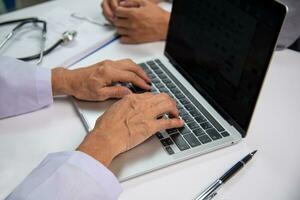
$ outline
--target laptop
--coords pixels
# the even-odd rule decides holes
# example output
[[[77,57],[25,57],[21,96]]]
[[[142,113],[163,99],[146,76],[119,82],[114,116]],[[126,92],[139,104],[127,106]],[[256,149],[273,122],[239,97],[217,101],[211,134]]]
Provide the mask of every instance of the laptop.
[[[172,9],[164,56],[148,59],[139,63],[152,80],[152,93],[164,92],[169,94],[177,103],[181,118],[185,120],[185,126],[181,128],[176,128],[159,132],[144,143],[133,149],[118,156],[112,163],[110,168],[120,181],[126,180],[181,161],[237,143],[246,136],[247,132],[268,68],[287,10],[285,6],[274,0],[193,0],[185,1],[174,0]],[[91,130],[94,126],[96,120],[115,100],[96,103],[90,102],[74,101],[87,129]],[[138,93],[145,92],[133,86],[133,90]]]

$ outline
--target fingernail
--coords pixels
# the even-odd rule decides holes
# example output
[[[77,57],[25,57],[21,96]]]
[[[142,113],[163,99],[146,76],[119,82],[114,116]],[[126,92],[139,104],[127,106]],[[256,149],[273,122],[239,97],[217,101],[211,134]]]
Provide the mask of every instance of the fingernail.
[[[132,93],[131,92],[130,90],[126,90],[125,92],[124,90],[124,95],[128,95]]]

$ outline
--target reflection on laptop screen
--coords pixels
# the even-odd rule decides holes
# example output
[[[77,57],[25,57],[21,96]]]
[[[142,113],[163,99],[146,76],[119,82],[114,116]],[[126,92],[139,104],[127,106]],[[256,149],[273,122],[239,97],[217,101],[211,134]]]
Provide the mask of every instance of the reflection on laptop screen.
[[[184,0],[175,0],[173,6],[166,48],[166,54],[176,65],[176,67],[217,110],[226,116],[231,118],[243,131],[247,130],[254,107],[277,39],[285,13],[283,9],[270,1],[266,0]]]

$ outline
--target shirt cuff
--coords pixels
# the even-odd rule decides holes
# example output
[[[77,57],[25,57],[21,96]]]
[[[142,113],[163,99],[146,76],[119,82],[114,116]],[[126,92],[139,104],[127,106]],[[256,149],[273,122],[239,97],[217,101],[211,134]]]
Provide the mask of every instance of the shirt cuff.
[[[53,103],[52,85],[51,80],[51,69],[43,68],[37,68],[36,71],[36,87],[38,104],[42,106],[47,105],[49,105]]]
[[[75,151],[73,155],[67,162],[79,168],[86,173],[91,177],[99,184],[104,188],[105,192],[110,195],[111,199],[118,199],[118,197],[122,191],[122,187],[117,179],[110,170],[109,170],[103,165],[101,163],[90,156],[80,151]]]

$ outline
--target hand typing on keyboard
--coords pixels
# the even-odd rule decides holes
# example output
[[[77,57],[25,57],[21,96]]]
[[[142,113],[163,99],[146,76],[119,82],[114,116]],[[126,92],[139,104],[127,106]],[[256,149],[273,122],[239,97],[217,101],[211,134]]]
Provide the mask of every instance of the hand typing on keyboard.
[[[52,70],[52,87],[54,95],[71,95],[79,99],[93,101],[103,101],[110,98],[121,98],[128,94],[133,93],[126,87],[120,86],[114,84],[120,82],[125,83],[130,82],[135,85],[146,90],[150,90],[151,86],[149,85],[151,81],[145,72],[136,64],[128,59],[124,59],[126,60],[112,61],[108,60],[101,62],[95,64],[88,67],[71,70],[69,70],[62,68],[56,68]]]
[[[179,114],[174,101],[167,94],[157,94],[145,93],[143,94],[131,94],[125,97],[114,104],[97,120],[95,127],[91,133],[86,137],[83,143],[79,146],[79,150],[84,152],[93,157],[108,167],[109,164],[115,156],[136,146],[144,141],[157,132],[166,129],[174,128],[183,126],[183,120],[178,118]],[[159,118],[165,114],[170,114],[174,118]]]

